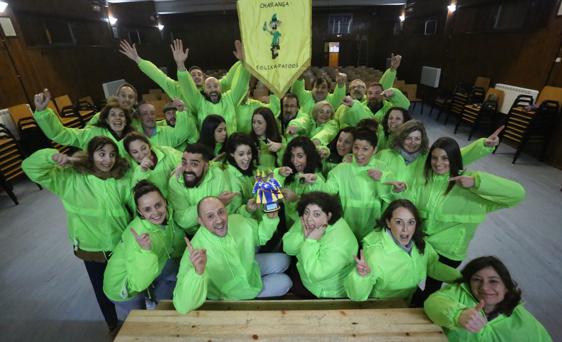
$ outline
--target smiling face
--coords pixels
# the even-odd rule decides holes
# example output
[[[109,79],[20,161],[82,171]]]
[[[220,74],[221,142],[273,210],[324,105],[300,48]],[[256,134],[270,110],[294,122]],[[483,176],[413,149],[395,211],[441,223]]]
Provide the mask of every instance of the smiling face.
[[[208,163],[203,157],[200,153],[194,153],[184,152],[182,158],[182,163],[184,180],[186,187],[190,188],[194,187],[199,184],[201,180],[204,176],[208,168]]]
[[[221,201],[216,198],[213,197],[204,199],[202,203],[200,203],[199,208],[198,219],[199,223],[212,233],[220,237],[224,237],[228,231],[228,217],[226,209]]]
[[[203,86],[205,78],[205,76],[203,72],[199,69],[194,69],[190,71],[190,73],[192,78],[197,87],[199,87]]]
[[[215,78],[214,77],[210,77],[205,80],[204,87],[204,92],[209,98],[213,103],[217,103],[220,99],[221,90],[219,81]]]
[[[284,98],[283,99],[283,116],[287,118],[291,118],[295,116],[297,113],[299,109],[297,104],[298,100],[295,98],[286,97]]]
[[[140,164],[143,159],[151,155],[151,150],[150,145],[143,141],[139,139],[140,140],[134,140],[129,143],[128,150],[129,153],[133,158],[136,162]]]
[[[372,156],[376,151],[376,148],[371,145],[371,143],[366,140],[356,139],[353,143],[353,148],[352,148],[356,163],[361,166],[367,165]]]
[[[475,273],[470,280],[470,284],[471,292],[478,301],[484,300],[485,304],[484,310],[488,313],[493,311],[496,305],[503,301],[507,292],[507,289],[502,279],[493,267],[488,266]]]
[[[328,226],[330,220],[332,215],[331,213],[325,213],[317,204],[311,203],[305,207],[303,214],[303,220],[307,225],[309,229],[317,229],[323,227]]]
[[[127,122],[125,113],[122,109],[118,107],[114,107],[109,110],[108,115],[106,121],[107,125],[117,134],[122,134],[126,126],[126,122]]]
[[[351,132],[341,132],[336,143],[336,147],[338,155],[342,157],[343,157],[348,154],[351,153],[353,142],[353,136]]]
[[[366,91],[366,86],[364,82],[362,80],[356,79],[351,82],[349,86],[349,92],[351,97],[356,100],[362,100],[365,95]]]
[[[216,143],[218,143],[223,144],[226,140],[227,136],[227,132],[226,125],[224,122],[221,122],[217,127],[214,132],[214,138]]]
[[[110,172],[114,165],[116,161],[117,153],[113,145],[109,144],[104,145],[93,153],[93,162],[96,169],[103,172]]]
[[[324,105],[317,111],[316,116],[316,120],[318,124],[323,124],[327,122],[331,119],[333,111],[330,105]]]
[[[328,87],[327,83],[323,82],[324,83],[316,83],[313,88],[311,92],[315,102],[317,102],[325,100],[328,94]]]
[[[122,86],[117,94],[117,99],[120,107],[126,110],[131,110],[136,103],[137,101],[137,97],[136,93],[132,88],[127,86]]]
[[[156,191],[151,191],[138,198],[137,203],[137,209],[142,218],[143,218],[154,224],[159,225],[163,224],[166,220],[167,216],[167,205],[165,199]]]
[[[445,150],[439,148],[435,148],[431,153],[431,166],[434,173],[441,175],[449,174],[450,170],[450,164],[448,156]]]
[[[175,127],[176,121],[176,109],[170,109],[164,112],[165,116],[165,119],[168,125],[172,127]]]
[[[156,121],[155,108],[153,105],[148,103],[145,103],[141,105],[140,104],[139,109],[140,118],[143,128],[148,129],[152,129],[156,127]]]
[[[307,165],[307,157],[305,152],[303,148],[299,146],[298,146],[291,148],[291,162],[297,172],[304,172],[305,169]]]
[[[240,169],[245,171],[246,170],[250,167],[250,164],[252,160],[252,151],[250,146],[246,145],[238,145],[235,150],[231,155],[236,163]]]
[[[416,153],[420,149],[422,141],[422,135],[421,131],[417,130],[414,131],[408,134],[402,143],[402,147],[406,152],[411,153]]]
[[[398,110],[392,110],[389,114],[387,124],[388,122],[388,127],[390,132],[395,132],[398,127],[402,124],[404,123],[404,117],[402,112]]]
[[[375,85],[377,86],[372,86],[367,89],[367,98],[369,102],[379,102],[383,100],[382,92],[383,90],[381,86]]]
[[[265,136],[267,127],[267,124],[263,115],[259,114],[254,114],[252,120],[252,124],[253,130],[256,136],[261,138]]]
[[[403,246],[407,246],[410,242],[416,230],[417,224],[415,217],[411,211],[406,208],[402,207],[397,207],[392,213],[392,217],[386,220],[387,227],[389,228],[394,238]]]

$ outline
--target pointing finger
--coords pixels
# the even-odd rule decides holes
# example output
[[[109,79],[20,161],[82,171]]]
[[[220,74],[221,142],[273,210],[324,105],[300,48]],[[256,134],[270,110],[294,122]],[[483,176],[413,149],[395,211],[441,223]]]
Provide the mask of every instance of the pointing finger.
[[[185,241],[190,254],[193,254],[194,250],[192,245],[188,237],[187,236],[185,237],[184,238]]]
[[[137,238],[137,241],[140,237],[138,233],[137,233],[133,227],[131,227],[130,230],[133,234],[136,240]]]
[[[490,137],[490,138],[494,138],[498,136],[503,130],[505,127],[505,125],[503,125],[499,127]]]

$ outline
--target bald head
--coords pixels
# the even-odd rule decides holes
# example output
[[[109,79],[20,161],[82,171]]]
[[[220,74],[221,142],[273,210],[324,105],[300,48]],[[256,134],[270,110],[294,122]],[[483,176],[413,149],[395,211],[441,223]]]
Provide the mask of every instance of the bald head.
[[[212,233],[220,237],[226,236],[228,229],[228,217],[226,209],[221,200],[216,197],[210,196],[202,199],[197,205],[198,219],[199,223]]]
[[[208,96],[211,101],[211,102],[215,103],[219,101],[220,100],[221,90],[220,84],[218,80],[214,77],[209,77],[205,80],[204,85],[204,93]]]

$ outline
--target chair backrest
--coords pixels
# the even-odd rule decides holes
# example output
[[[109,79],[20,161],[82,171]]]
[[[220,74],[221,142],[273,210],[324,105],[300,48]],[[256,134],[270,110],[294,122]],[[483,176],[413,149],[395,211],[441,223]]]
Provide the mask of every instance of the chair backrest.
[[[18,124],[20,120],[32,117],[32,113],[31,109],[28,104],[21,104],[7,108],[13,121],[16,125]]]
[[[0,173],[5,180],[10,180],[22,174],[21,164],[23,160],[23,154],[14,137],[7,127],[0,123]]]
[[[417,94],[417,84],[407,84],[403,86],[402,90],[410,101],[416,100]]]
[[[478,76],[475,81],[474,83],[474,87],[480,87],[486,90],[489,88],[490,82],[490,78],[479,76]]]
[[[509,113],[511,113],[514,108],[519,107],[532,106],[534,102],[534,100],[532,96],[528,95],[518,95],[514,101],[514,102],[511,107]]]
[[[407,83],[403,80],[395,80],[393,87],[398,89],[402,90],[404,86]]]
[[[71,107],[74,105],[73,104],[69,96],[65,94],[65,95],[60,96],[55,98],[54,101],[60,113],[65,107]]]
[[[58,116],[59,112],[58,109],[56,105],[53,101],[54,100],[50,100],[48,104],[48,108],[52,109],[54,113],[55,112]]]
[[[488,99],[490,95],[495,95],[497,103],[497,108],[501,108],[502,105],[505,97],[505,95],[504,91],[494,88],[489,88],[487,92],[486,93],[485,99]]]
[[[562,105],[562,88],[558,87],[549,86],[545,86],[541,91],[537,99],[536,104],[538,106],[539,106],[546,100],[552,100],[557,102]]]
[[[468,101],[470,103],[481,103],[484,101],[486,90],[485,92],[484,88],[475,86],[475,87],[472,88]]]

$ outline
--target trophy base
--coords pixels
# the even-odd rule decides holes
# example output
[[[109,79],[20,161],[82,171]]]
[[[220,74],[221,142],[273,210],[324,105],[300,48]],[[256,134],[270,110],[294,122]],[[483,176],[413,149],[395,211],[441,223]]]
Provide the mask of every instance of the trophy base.
[[[266,204],[263,208],[263,212],[268,213],[277,211],[281,208],[280,207],[278,203],[269,203],[271,204]]]

